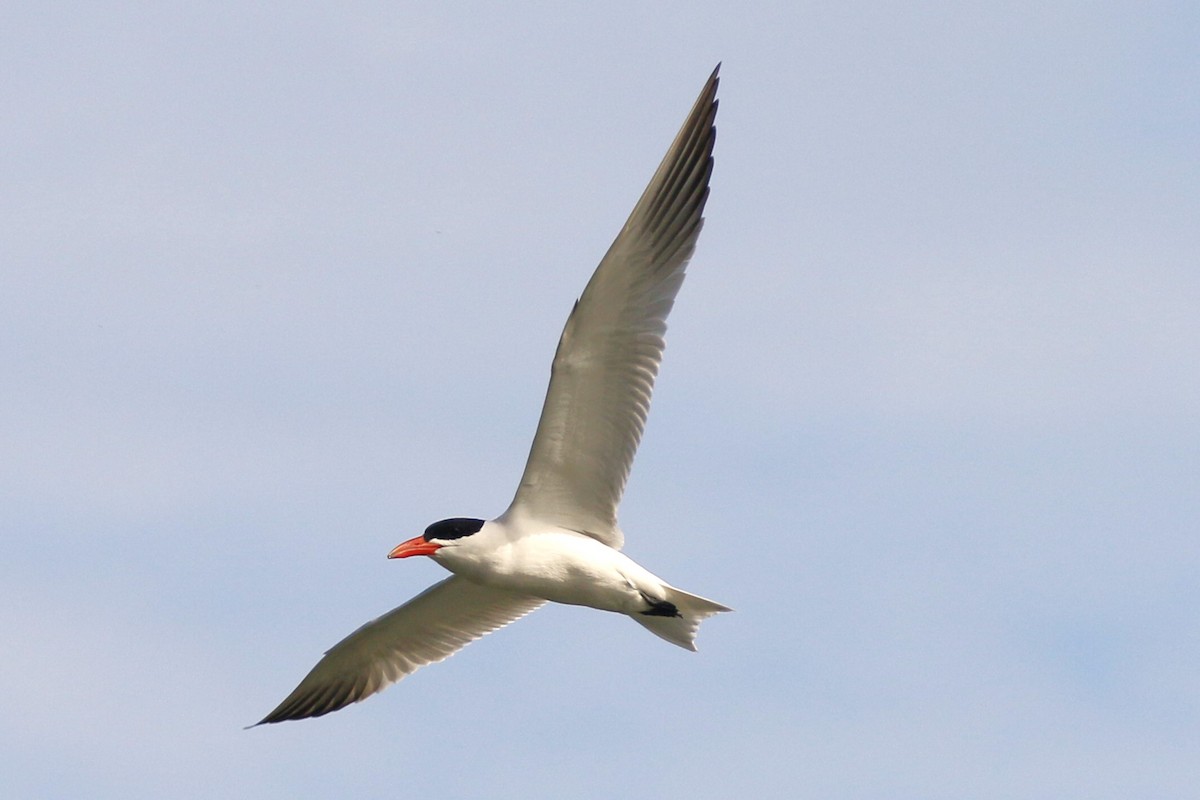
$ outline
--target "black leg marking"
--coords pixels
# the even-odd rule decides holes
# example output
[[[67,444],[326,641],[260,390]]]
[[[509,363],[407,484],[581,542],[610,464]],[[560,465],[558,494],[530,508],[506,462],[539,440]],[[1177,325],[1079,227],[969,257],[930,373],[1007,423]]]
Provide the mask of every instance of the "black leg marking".
[[[639,613],[649,616],[678,617],[682,616],[678,610],[677,606],[669,601],[663,600],[656,600],[643,593],[642,594],[643,599],[649,604],[649,608]]]

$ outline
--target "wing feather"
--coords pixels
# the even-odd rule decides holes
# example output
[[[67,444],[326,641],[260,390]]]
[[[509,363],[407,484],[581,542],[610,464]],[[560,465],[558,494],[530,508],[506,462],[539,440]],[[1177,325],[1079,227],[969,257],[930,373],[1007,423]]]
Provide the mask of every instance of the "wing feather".
[[[507,515],[526,515],[584,533],[618,549],[624,542],[617,523],[617,510],[644,427],[663,350],[667,320],[701,229],[712,170],[718,72],[714,70],[660,166],[576,303],[566,323],[552,365],[549,388],[523,476]]]
[[[367,698],[425,665],[443,660],[477,638],[512,622],[541,606],[545,600],[479,585],[461,577],[453,576],[436,584],[398,608],[364,625],[330,649],[288,697],[258,724],[321,716]]]

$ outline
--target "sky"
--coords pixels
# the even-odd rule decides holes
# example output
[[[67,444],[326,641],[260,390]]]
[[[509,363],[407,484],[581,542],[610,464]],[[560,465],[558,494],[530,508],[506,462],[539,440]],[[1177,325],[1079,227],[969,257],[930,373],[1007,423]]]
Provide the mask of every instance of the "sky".
[[[170,798],[470,797],[1187,798],[1200,782],[1200,18],[1194,3],[347,3],[17,4],[0,30],[0,468],[0,717],[0,771],[13,797]],[[716,161],[706,226],[675,309],[655,402],[620,515],[630,555],[673,583],[737,609],[703,623],[697,655],[669,646],[617,614],[548,607],[365,702],[321,719],[243,730],[275,707],[333,642],[442,577],[429,560],[387,561],[385,553],[438,518],[500,514],[516,489],[565,317],[717,62],[723,62]]]

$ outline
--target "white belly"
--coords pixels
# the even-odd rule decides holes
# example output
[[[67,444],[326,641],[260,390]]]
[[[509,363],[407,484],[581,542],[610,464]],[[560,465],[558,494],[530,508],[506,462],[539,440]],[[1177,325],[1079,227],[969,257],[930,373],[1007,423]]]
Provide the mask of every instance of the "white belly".
[[[467,548],[439,551],[436,560],[451,571],[481,583],[566,604],[579,605],[629,614],[645,610],[648,597],[664,599],[663,582],[623,554],[589,537],[573,533],[553,531],[526,535],[507,541],[494,543],[484,551],[468,552]]]

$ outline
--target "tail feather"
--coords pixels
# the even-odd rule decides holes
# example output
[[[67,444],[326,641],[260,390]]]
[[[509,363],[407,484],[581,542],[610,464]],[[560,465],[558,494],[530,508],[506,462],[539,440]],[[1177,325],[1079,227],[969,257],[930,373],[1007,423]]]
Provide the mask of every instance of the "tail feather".
[[[695,638],[700,622],[718,613],[731,611],[732,609],[707,599],[683,591],[666,585],[666,601],[674,605],[678,612],[676,616],[665,616],[657,614],[633,614],[632,618],[648,630],[663,639],[691,651],[696,651]]]

